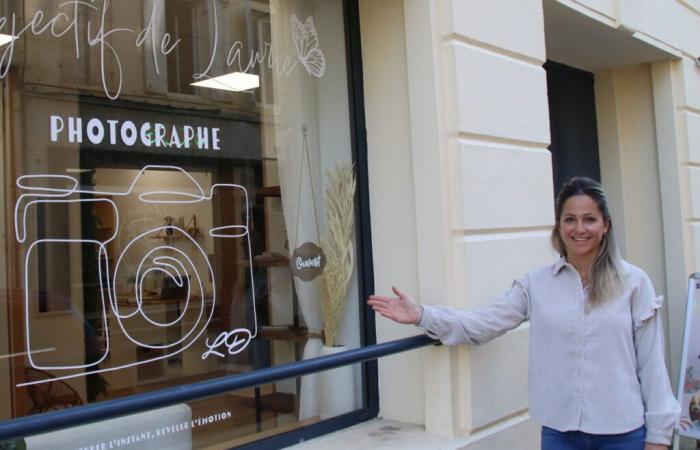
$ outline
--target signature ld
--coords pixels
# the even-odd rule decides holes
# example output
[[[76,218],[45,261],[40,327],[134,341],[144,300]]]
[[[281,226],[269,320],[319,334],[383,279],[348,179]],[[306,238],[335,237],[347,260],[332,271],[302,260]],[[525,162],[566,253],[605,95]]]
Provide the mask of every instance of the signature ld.
[[[251,340],[252,336],[250,330],[243,328],[239,328],[229,331],[224,331],[217,336],[211,344],[208,337],[205,342],[205,344],[209,349],[202,354],[201,358],[205,359],[210,355],[222,357],[226,356],[225,352],[230,355],[234,355],[239,353],[245,349]]]

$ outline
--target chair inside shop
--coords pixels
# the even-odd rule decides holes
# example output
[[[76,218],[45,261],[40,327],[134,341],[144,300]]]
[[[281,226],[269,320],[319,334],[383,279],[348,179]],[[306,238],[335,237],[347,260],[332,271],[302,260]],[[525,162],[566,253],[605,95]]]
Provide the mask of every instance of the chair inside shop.
[[[29,396],[32,402],[32,406],[28,414],[36,414],[48,411],[67,408],[84,404],[81,397],[71,386],[64,381],[55,379],[56,377],[50,373],[36,368],[25,368],[26,381],[33,384],[28,385],[28,390]]]

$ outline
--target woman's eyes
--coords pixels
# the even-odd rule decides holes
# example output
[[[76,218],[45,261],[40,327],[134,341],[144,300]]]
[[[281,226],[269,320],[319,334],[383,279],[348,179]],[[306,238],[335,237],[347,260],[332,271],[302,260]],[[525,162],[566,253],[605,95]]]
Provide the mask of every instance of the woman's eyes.
[[[599,219],[595,217],[584,217],[583,221],[587,223],[596,223]],[[568,224],[572,224],[576,222],[575,218],[571,217],[566,217],[568,218],[564,218],[564,223]]]

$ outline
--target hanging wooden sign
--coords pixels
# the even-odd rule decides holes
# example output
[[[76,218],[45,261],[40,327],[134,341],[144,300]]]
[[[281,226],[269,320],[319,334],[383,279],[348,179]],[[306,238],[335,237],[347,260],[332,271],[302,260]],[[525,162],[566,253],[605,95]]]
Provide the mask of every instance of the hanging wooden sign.
[[[293,275],[303,281],[311,281],[322,273],[326,264],[326,258],[321,247],[312,242],[305,242],[296,248],[290,258],[290,265]],[[302,133],[303,149],[302,148],[299,178],[298,200],[296,204],[301,205],[302,201],[301,194],[302,190],[303,170],[306,162],[308,170],[308,176],[311,192],[311,203],[314,213],[316,232],[317,237],[320,241],[320,231],[314,191],[313,178],[311,174],[311,168],[309,156],[307,134],[307,128],[304,124],[301,129]],[[299,226],[302,210],[299,206],[297,210],[296,230],[294,234],[297,243],[299,238]]]
[[[311,281],[322,273],[326,263],[326,258],[321,248],[313,242],[306,242],[295,249],[290,260],[290,264],[293,275],[304,281]]]

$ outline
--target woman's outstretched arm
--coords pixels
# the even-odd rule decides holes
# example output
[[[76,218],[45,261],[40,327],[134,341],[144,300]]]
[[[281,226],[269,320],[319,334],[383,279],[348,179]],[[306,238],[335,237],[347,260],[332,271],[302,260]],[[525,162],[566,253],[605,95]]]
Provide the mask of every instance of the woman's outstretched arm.
[[[445,344],[451,345],[464,343],[475,344],[482,344],[514,328],[529,318],[530,303],[526,279],[514,281],[512,288],[505,294],[493,302],[483,307],[466,311],[462,311],[443,306],[421,306],[413,299],[396,288],[392,288],[398,298],[372,295],[368,300],[368,304],[378,313],[384,317],[399,323],[417,325],[426,330],[429,336],[439,339]]]

